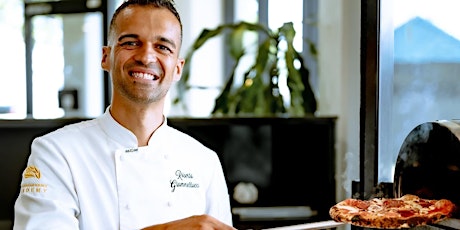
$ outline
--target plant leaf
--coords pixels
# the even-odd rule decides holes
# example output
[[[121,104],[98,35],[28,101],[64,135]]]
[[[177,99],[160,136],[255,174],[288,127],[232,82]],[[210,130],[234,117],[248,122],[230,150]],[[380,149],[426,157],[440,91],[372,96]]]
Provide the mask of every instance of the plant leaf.
[[[285,23],[276,32],[272,31],[257,23],[240,22],[232,24],[224,24],[212,29],[204,29],[192,45],[191,49],[187,53],[181,79],[178,83],[178,97],[172,102],[179,103],[184,100],[184,93],[191,88],[189,84],[191,58],[196,50],[200,48],[209,40],[219,35],[225,35],[226,30],[230,30],[226,42],[230,55],[235,61],[232,71],[220,94],[216,99],[214,108],[212,112],[213,115],[239,115],[264,116],[288,113],[293,116],[302,116],[307,113],[313,114],[316,110],[317,105],[315,96],[309,82],[309,71],[302,58],[293,45],[295,31],[292,22]],[[258,32],[264,39],[257,48],[257,55],[254,63],[243,75],[243,84],[238,87],[234,87],[235,75],[241,59],[245,54],[246,48],[243,43],[245,32]],[[287,86],[290,92],[291,103],[289,108],[285,107],[283,98],[279,91],[279,61],[283,61],[288,73],[287,80]],[[282,42],[286,42],[287,48],[281,53],[278,46]],[[309,43],[310,51],[316,55],[316,50],[313,43]],[[300,68],[295,67],[295,62],[300,62]]]

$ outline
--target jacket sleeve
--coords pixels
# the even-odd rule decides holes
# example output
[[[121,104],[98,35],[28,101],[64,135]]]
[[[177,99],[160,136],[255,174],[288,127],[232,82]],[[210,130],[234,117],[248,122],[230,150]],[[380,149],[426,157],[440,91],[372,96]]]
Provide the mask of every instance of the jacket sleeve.
[[[231,226],[233,226],[229,195],[225,177],[223,172],[223,168],[216,154],[215,159],[213,176],[207,194],[208,205],[207,210],[208,208],[208,214]]]
[[[65,156],[56,145],[50,142],[46,138],[40,137],[34,140],[31,146],[31,152],[25,170],[23,171],[20,192],[14,207],[14,230],[29,229],[45,229],[49,230],[58,229],[73,229],[77,230],[79,226],[77,217],[79,214],[77,195],[75,191],[70,169]]]

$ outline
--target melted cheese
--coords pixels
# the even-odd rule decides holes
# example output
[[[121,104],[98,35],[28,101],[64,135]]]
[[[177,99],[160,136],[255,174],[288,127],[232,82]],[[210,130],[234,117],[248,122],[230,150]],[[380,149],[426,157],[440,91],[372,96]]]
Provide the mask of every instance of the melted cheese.
[[[356,213],[360,211],[361,210],[355,207],[352,207],[348,205],[342,205],[338,204],[337,207],[339,209],[343,209],[348,210],[353,213]]]

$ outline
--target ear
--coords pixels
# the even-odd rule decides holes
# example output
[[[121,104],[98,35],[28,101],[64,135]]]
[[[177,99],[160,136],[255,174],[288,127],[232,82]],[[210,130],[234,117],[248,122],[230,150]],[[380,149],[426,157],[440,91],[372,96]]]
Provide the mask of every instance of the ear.
[[[184,64],[185,64],[185,60],[182,58],[178,58],[176,65],[176,71],[174,72],[173,81],[177,82],[178,81],[181,79],[182,72]]]
[[[102,69],[108,72],[110,69],[110,60],[109,56],[110,54],[110,50],[111,50],[109,46],[105,46],[103,47],[102,48],[102,56],[101,65]]]

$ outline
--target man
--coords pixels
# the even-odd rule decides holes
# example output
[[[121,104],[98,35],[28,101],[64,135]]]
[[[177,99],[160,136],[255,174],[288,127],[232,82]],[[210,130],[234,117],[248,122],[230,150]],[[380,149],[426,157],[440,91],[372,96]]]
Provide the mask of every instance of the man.
[[[67,126],[56,131],[35,139],[31,147],[31,154],[21,182],[21,191],[15,204],[15,214],[14,229],[105,229],[233,229],[227,188],[219,159],[215,153],[187,135],[169,127],[163,113],[165,97],[172,83],[180,79],[184,61],[179,57],[182,35],[182,24],[172,1],[162,0],[128,0],[117,9],[111,22],[107,46],[103,47],[101,67],[110,73],[113,87],[112,103],[101,117],[91,120]]]

